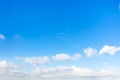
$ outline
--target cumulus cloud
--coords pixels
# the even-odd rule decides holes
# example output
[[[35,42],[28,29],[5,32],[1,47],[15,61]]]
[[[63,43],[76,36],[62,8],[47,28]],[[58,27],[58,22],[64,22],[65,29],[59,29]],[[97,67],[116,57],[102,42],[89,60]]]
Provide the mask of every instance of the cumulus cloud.
[[[38,57],[17,57],[14,59],[25,61],[27,63],[35,65],[40,64],[44,64],[49,62],[49,57],[45,56],[40,56]]]
[[[101,50],[100,48],[99,55],[102,55],[107,53],[111,55],[115,55],[119,50],[120,52],[120,47],[113,46],[105,45]]]
[[[120,51],[120,47],[114,46],[106,45],[102,47],[99,51],[95,49],[89,47],[85,49],[84,50],[83,52],[85,53],[87,57],[93,57],[95,55],[102,55],[108,53],[106,54],[114,55],[118,52]]]
[[[0,63],[0,68],[18,68],[18,66],[17,65],[8,63],[6,60],[1,60]]]
[[[31,66],[24,67],[24,70],[21,69],[14,64],[11,64],[4,60],[0,61],[0,80],[22,80],[20,79],[25,80],[74,80],[72,79],[79,80],[94,80],[92,79],[99,80],[119,80],[120,78],[120,77],[117,76],[120,76],[118,69],[117,72],[113,72],[109,70],[101,69],[103,70],[95,70],[88,68],[83,68],[79,67],[72,65],[74,66],[56,66],[52,67],[54,66],[43,67],[37,66],[33,68],[31,68],[30,67]],[[29,71],[25,70],[28,69],[29,69],[29,68],[31,69]]]
[[[15,64],[11,64],[4,60],[0,61],[0,77],[4,76],[5,77],[16,77],[25,76],[17,70],[21,69],[20,68],[19,66]]]
[[[32,75],[44,80],[44,79],[48,80],[47,79],[53,80],[57,79],[58,80],[71,80],[75,79],[78,80],[80,79],[85,80],[89,80],[87,79],[91,80],[96,79],[98,80],[99,79],[103,80],[101,79],[107,79],[105,80],[112,78],[112,74],[113,75],[110,71],[105,70],[95,71],[88,68],[82,68],[74,66],[56,66],[58,67],[50,68],[45,68],[47,69],[40,68],[36,68],[32,71]],[[34,74],[36,75],[33,75]]]
[[[97,71],[87,68],[83,68],[74,66],[63,66],[49,67],[45,68],[41,67],[38,67],[31,69],[31,71],[25,73],[20,71],[19,68],[18,68],[11,66],[11,69],[10,67],[6,67],[6,65],[10,65],[5,61],[1,61],[0,63],[0,67],[2,65],[3,66],[2,69],[0,68],[0,79],[5,80],[21,80],[19,79],[26,80],[40,80],[38,79],[43,80],[57,80],[55,79],[60,80],[74,80],[72,79],[79,80],[94,80],[92,79],[101,80],[118,80],[120,79],[115,77],[113,73],[107,70],[103,70]],[[28,66],[26,69],[29,68]],[[113,76],[114,78],[114,79],[112,78]]]
[[[0,39],[2,40],[6,39],[4,35],[2,34],[0,34]]]
[[[72,60],[76,60],[82,57],[81,54],[77,54],[79,53],[72,55],[74,56],[70,56],[70,55],[63,53],[59,53],[61,54],[56,54],[56,55],[51,57],[53,58],[51,59],[59,61]]]
[[[8,66],[7,62],[4,60],[2,61],[0,61],[0,68],[4,68]]]
[[[84,49],[84,53],[85,53],[87,57],[91,57],[97,54],[98,51],[95,49],[88,47],[89,48]]]
[[[81,58],[83,56],[79,53],[73,54],[74,55],[69,55],[65,53],[61,53],[53,56],[47,56],[29,57],[16,57],[17,60],[21,60],[24,62],[19,62],[21,63],[19,65],[15,64],[12,64],[8,62],[5,60],[1,60],[0,63],[0,80],[120,80],[120,70],[108,70],[104,69],[96,70],[88,68],[83,68],[75,66],[73,62],[73,66],[59,66],[55,64],[50,64],[46,65],[46,63],[52,62],[52,60],[58,61],[73,60],[77,60]],[[87,57],[91,57],[97,55],[97,54],[101,55],[107,53],[112,55],[116,54],[116,52],[120,51],[120,47],[112,46],[105,45],[105,46],[98,51],[97,50],[92,48],[88,48],[84,49],[84,53],[85,53]],[[24,64],[26,65],[21,68],[18,66],[20,65],[21,67],[23,63]],[[104,65],[106,65],[109,63],[103,62]],[[28,65],[26,66],[27,62],[28,63],[33,65]],[[42,66],[40,65],[37,64],[42,64]],[[34,65],[36,66],[31,66]],[[87,64],[86,62],[85,64]],[[67,63],[66,65],[68,65]]]

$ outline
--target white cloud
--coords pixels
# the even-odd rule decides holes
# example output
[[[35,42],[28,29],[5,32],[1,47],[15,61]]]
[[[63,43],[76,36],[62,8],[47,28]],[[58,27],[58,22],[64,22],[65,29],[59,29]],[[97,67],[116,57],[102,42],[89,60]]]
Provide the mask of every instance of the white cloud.
[[[22,70],[23,68],[20,68],[16,66],[18,65],[8,63],[7,61],[3,60],[1,61],[0,62],[0,80],[22,80],[20,79],[25,80],[71,80],[75,79],[76,80],[94,80],[92,79],[99,80],[119,80],[120,78],[119,70],[115,71],[113,71],[102,69],[98,71],[90,69],[91,68],[83,68],[79,67],[72,65],[74,66],[56,66],[40,67],[38,66],[34,68],[30,68],[30,66],[25,67],[24,66],[24,70]],[[27,70],[28,68],[29,70],[29,71]]]
[[[104,70],[96,71],[86,68],[82,68],[74,66],[56,66],[58,67],[50,68],[50,67],[45,69],[41,68],[35,68],[32,72],[31,74],[36,77],[38,77],[39,80],[39,78],[43,80],[45,79],[46,80],[48,79],[53,80],[57,79],[58,80],[74,80],[72,79],[81,80],[79,79],[85,80],[89,80],[98,79],[96,80],[101,79],[101,80],[105,78],[106,78],[106,80],[111,78],[112,74],[113,75],[110,71]],[[36,75],[33,75],[34,74]]]
[[[81,54],[75,54],[72,56],[69,55],[64,53],[59,53],[61,54],[56,54],[56,55],[51,57],[53,58],[51,59],[59,61],[70,60],[74,60],[78,59],[82,57]]]
[[[52,56],[53,60],[62,60],[60,61],[64,60],[67,60],[72,58],[68,55],[64,53],[59,53],[61,54],[57,54],[54,56]]]
[[[119,50],[120,52],[120,47],[112,46],[106,45],[99,51],[99,55],[103,55],[103,54],[107,53],[111,55],[115,55]]]
[[[84,53],[85,53],[87,57],[91,57],[97,54],[97,50],[89,47],[85,49],[84,48]]]
[[[1,60],[0,63],[0,68],[19,68],[19,66],[16,66],[18,65],[8,63],[6,60]]]
[[[42,56],[38,57],[17,57],[14,59],[21,60],[22,60],[26,62],[27,63],[34,64],[32,65],[40,64],[44,64],[49,62],[49,57],[45,56]]]
[[[96,70],[88,68],[83,68],[75,66],[73,62],[73,66],[59,66],[55,64],[49,64],[47,65],[45,64],[50,62],[50,59],[57,61],[73,60],[77,60],[81,58],[83,56],[79,53],[73,54],[74,55],[69,55],[64,53],[60,53],[55,55],[50,58],[49,57],[49,56],[30,57],[16,57],[17,60],[21,60],[24,61],[19,63],[13,64],[12,64],[8,62],[5,60],[1,60],[0,63],[0,80],[120,80],[120,70],[112,70],[109,68],[107,68],[111,70],[102,69]],[[91,57],[98,54],[102,55],[103,54],[108,53],[112,55],[116,53],[118,51],[120,51],[120,47],[112,46],[105,45],[99,52],[95,49],[91,48],[86,48],[84,51],[87,57]],[[107,65],[108,63],[107,62],[103,62],[104,65]],[[17,65],[18,64],[23,67],[22,68]],[[31,65],[29,65],[26,63],[33,64]],[[98,69],[100,65],[97,65]],[[43,65],[38,65],[36,64],[41,64]],[[70,65],[68,64],[66,63],[66,65]],[[35,65],[37,66],[31,66],[34,65]],[[80,63],[76,64],[79,65],[79,64]],[[27,62],[25,63],[22,62]],[[113,69],[112,65],[111,66]],[[85,64],[87,64],[86,62]],[[108,64],[110,65],[110,63]],[[88,65],[87,67],[89,67]]]
[[[8,66],[7,62],[4,60],[2,61],[0,61],[0,68],[4,68]]]
[[[80,53],[76,53],[76,55],[75,53],[72,59],[75,60],[82,58],[82,55]]]
[[[15,77],[19,77],[24,75],[23,74],[19,72],[19,69],[20,67],[14,64],[11,64],[4,60],[3,60],[1,61],[0,62],[0,77],[4,76],[5,77],[13,77],[11,76]]]
[[[4,35],[2,34],[0,34],[0,39],[2,40],[6,39]]]

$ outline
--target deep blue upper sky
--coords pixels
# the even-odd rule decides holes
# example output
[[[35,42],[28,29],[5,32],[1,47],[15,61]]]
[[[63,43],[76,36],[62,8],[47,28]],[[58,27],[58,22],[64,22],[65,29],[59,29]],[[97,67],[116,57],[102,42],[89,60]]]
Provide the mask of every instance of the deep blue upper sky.
[[[2,46],[1,48],[1,52],[4,53],[8,53],[10,54],[5,54],[10,56],[23,55],[29,53],[29,55],[36,55],[32,53],[34,52],[37,56],[40,53],[47,54],[51,54],[59,52],[66,52],[71,53],[76,52],[80,52],[80,49],[82,49],[89,46],[99,48],[104,45],[107,44],[114,44],[119,45],[120,35],[120,9],[118,8],[119,4],[119,0],[68,0],[0,0],[0,33],[5,35],[7,39],[4,41],[0,41]],[[14,40],[10,38],[15,34],[19,34],[22,39],[23,40]],[[22,53],[24,54],[19,54]]]

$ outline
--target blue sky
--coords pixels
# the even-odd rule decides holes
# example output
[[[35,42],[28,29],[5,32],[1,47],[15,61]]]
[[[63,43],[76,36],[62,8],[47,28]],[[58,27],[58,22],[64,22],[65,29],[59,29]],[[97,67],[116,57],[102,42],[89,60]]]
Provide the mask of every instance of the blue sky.
[[[110,69],[106,74],[110,72],[116,73],[111,71],[111,68],[117,71],[120,66],[119,64],[120,50],[120,0],[102,0],[98,1],[94,0],[40,0],[3,0],[0,1],[0,66],[4,66],[11,65],[12,68],[14,66],[10,64],[20,65],[19,66],[25,65],[23,69],[17,71],[21,74],[24,73],[24,68],[30,68],[32,72],[33,68],[39,72],[39,68],[50,68],[60,66],[69,66],[64,69],[74,69],[79,71],[82,66],[84,72],[86,67],[93,70]],[[99,72],[96,71],[98,75],[93,76],[101,77]],[[43,76],[45,76],[45,72],[42,72]],[[55,80],[55,76],[50,79]],[[34,78],[30,80],[35,80],[38,78]],[[120,79],[120,78],[114,78],[114,80]],[[24,79],[28,79],[27,75]],[[112,80],[110,77],[106,79]],[[45,69],[49,72],[51,70]],[[76,80],[82,78],[75,78]],[[94,67],[98,65],[100,67]],[[91,76],[89,75],[83,75],[85,76]],[[82,75],[84,74],[77,72]],[[55,68],[56,70],[60,68]],[[48,78],[43,78],[46,80]],[[86,78],[82,80],[87,80]],[[42,79],[42,77],[38,77]],[[94,75],[94,70],[93,73]],[[18,75],[13,75],[16,76]],[[16,79],[11,79],[14,80]]]

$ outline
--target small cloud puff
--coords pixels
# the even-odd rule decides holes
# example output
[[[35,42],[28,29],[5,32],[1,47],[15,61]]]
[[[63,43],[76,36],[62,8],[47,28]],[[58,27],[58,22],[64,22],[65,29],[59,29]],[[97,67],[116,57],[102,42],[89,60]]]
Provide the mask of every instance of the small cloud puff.
[[[54,55],[56,56],[52,56],[52,59],[58,61],[73,60],[76,60],[82,57],[82,55],[77,53],[78,54],[75,54],[72,56],[69,55],[64,53],[60,53],[58,54]]]
[[[87,57],[92,57],[97,54],[98,51],[95,49],[89,47],[85,49],[84,48],[84,53],[85,53]]]
[[[119,50],[120,52],[120,47],[112,46],[106,45],[99,51],[99,55],[102,55],[107,53],[111,55],[115,55]]]
[[[0,38],[1,40],[5,40],[7,38],[2,34],[0,34]]]

